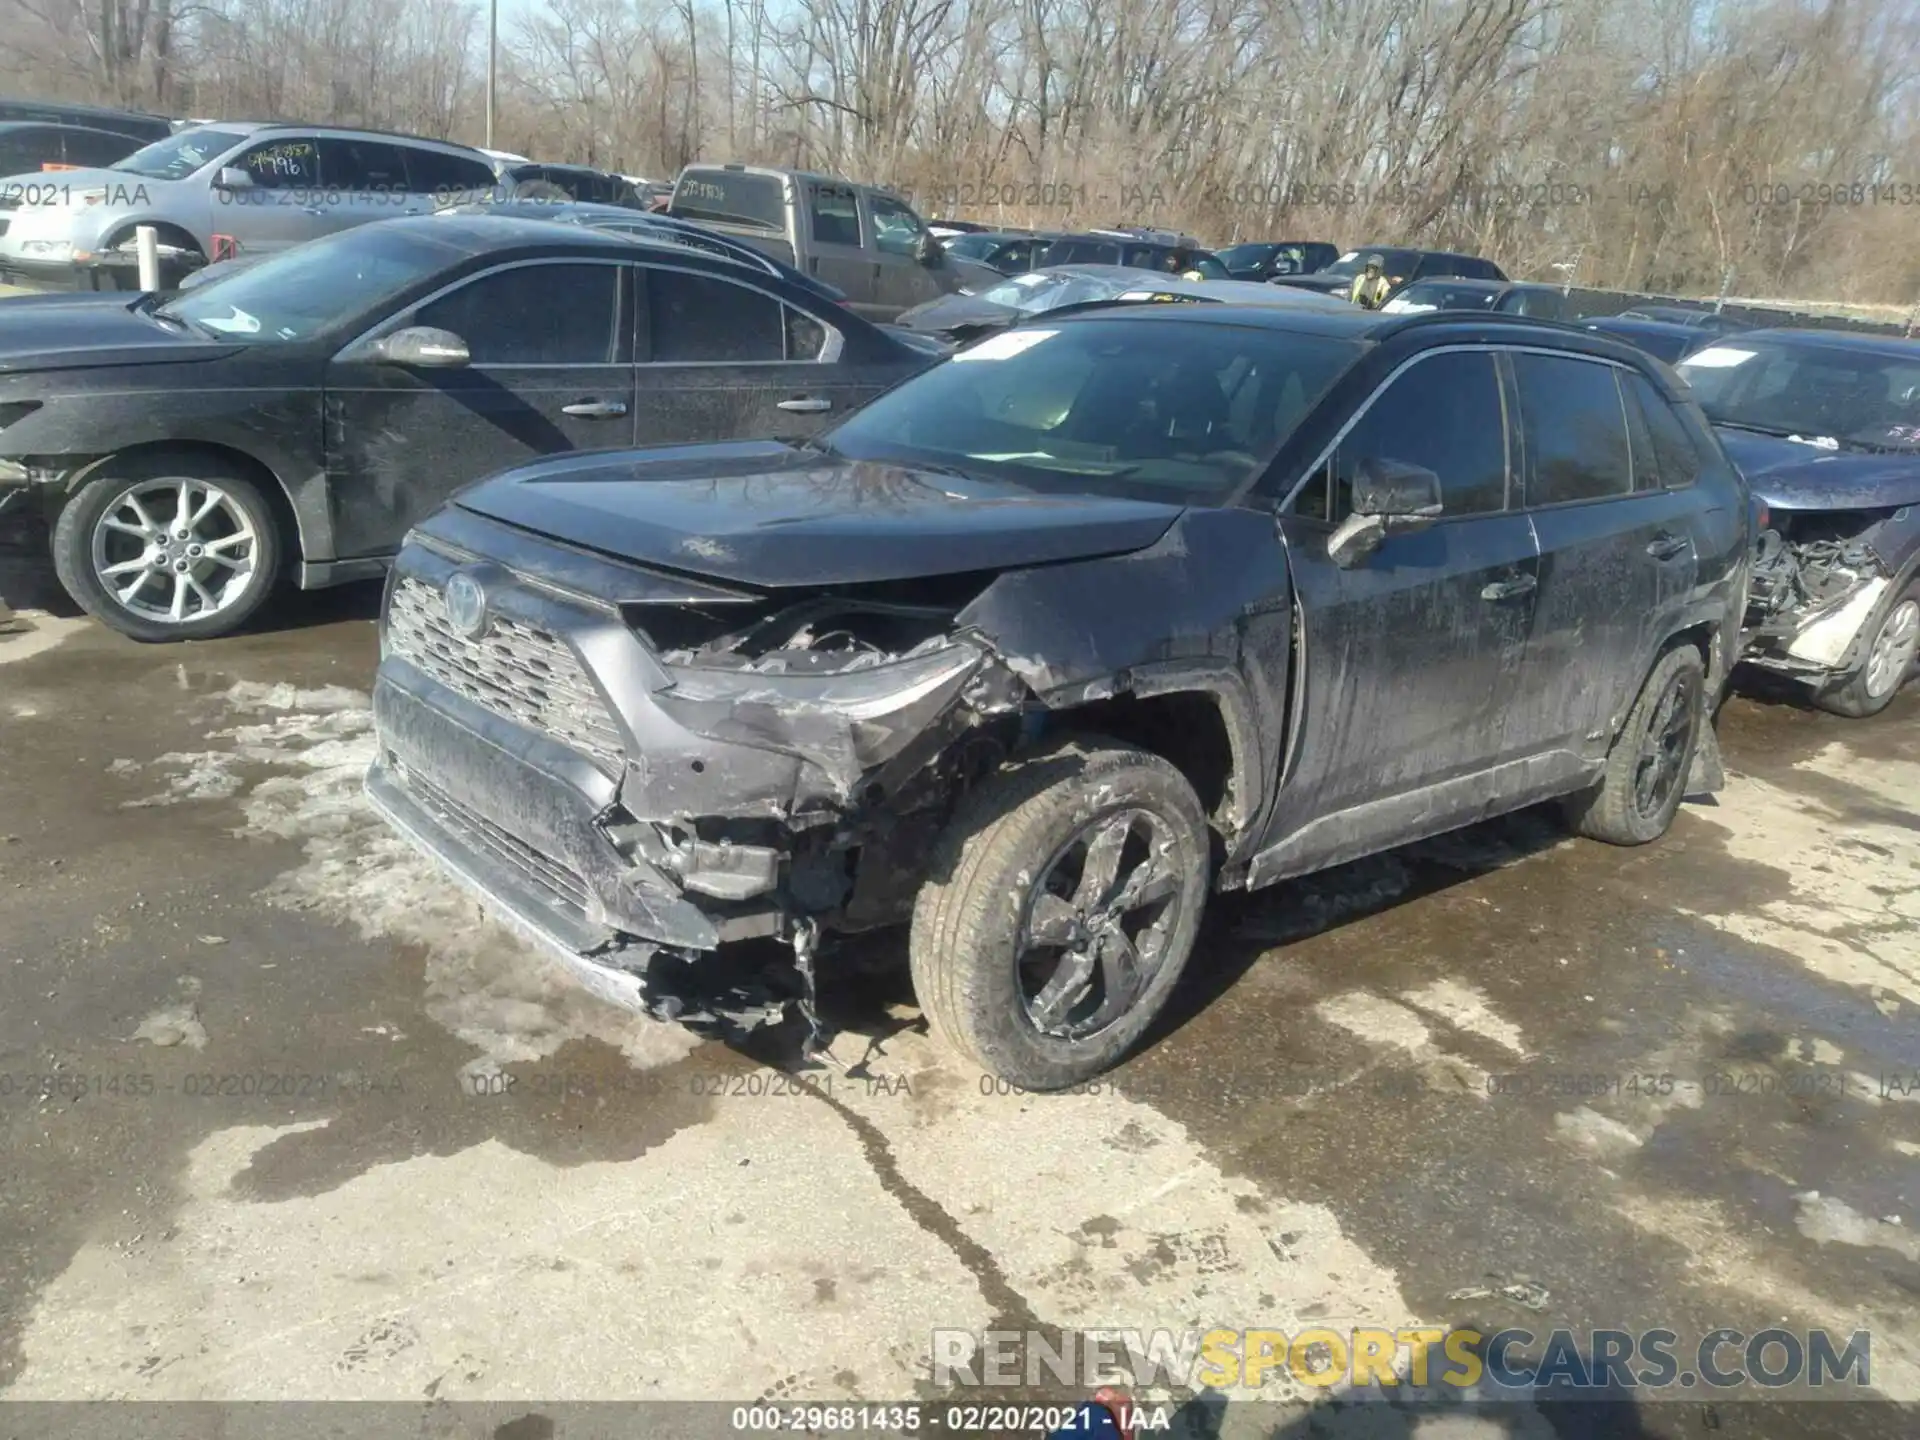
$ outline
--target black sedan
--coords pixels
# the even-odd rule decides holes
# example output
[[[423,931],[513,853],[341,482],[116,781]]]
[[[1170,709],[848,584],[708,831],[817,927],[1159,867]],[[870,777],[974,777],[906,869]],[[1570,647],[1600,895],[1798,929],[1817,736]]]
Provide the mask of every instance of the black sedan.
[[[569,451],[748,437],[801,438],[935,358],[781,276],[676,244],[517,219],[420,217],[363,226],[289,250],[173,298],[50,297],[0,307],[0,501],[38,500],[52,524],[54,564],[72,599],[111,626],[142,641],[210,637],[238,627],[284,575],[308,589],[380,573],[411,524],[472,480],[535,457]]]

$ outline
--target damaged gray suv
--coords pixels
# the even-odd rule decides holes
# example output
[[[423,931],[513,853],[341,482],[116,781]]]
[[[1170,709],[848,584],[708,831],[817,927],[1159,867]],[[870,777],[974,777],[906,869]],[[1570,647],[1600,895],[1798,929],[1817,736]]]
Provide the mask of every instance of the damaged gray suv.
[[[1736,651],[1753,532],[1747,491],[1681,381],[1636,349],[1544,322],[1445,311],[1408,318],[1343,310],[1118,305],[996,334],[885,394],[808,444],[738,443],[565,456],[509,471],[466,492],[410,535],[387,584],[370,795],[388,819],[610,1000],[674,1016],[742,939],[790,943],[804,1009],[838,936],[905,921],[916,996],[940,1036],[997,1076],[1029,1089],[1066,1088],[1116,1063],[1153,1023],[1190,958],[1210,893],[1268,884],[1544,800],[1562,798],[1582,833],[1631,845],[1663,834],[1691,783],[1716,784],[1710,717]]]

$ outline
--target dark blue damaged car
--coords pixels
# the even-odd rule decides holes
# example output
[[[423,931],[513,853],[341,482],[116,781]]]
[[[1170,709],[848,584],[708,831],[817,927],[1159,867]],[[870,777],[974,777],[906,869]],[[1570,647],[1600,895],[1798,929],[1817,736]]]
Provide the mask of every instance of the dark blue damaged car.
[[[994,1074],[1025,1088],[1059,1089],[1101,1072],[1141,1039],[1182,973],[1211,892],[1266,885],[1544,800],[1560,799],[1580,832],[1621,845],[1656,840],[1690,788],[1718,783],[1710,717],[1737,650],[1754,535],[1746,488],[1683,384],[1641,350],[1566,327],[1511,317],[1219,304],[1095,309],[998,332],[889,391],[811,441],[673,447],[557,458],[509,471],[464,492],[410,534],[388,581],[369,794],[388,820],[603,995],[659,1015],[721,1019],[741,993],[721,983],[740,940],[788,942],[802,998],[848,934],[904,921],[918,1001],[941,1037]]]
[[[1754,564],[1746,662],[1799,681],[1818,704],[1838,714],[1860,718],[1883,710],[1913,674],[1920,643],[1920,342],[1812,329],[1742,332],[1689,355],[1678,367],[1765,511]]]

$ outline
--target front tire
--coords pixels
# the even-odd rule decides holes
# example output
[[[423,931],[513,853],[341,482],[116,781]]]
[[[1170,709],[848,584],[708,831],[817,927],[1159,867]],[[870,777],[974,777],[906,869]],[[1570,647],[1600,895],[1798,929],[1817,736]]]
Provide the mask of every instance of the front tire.
[[[1661,837],[1670,827],[1684,796],[1705,717],[1705,664],[1696,648],[1683,644],[1665,653],[1656,663],[1611,748],[1600,785],[1566,801],[1569,821],[1580,835],[1623,846],[1643,845]]]
[[[947,1044],[1002,1080],[1031,1091],[1059,1090],[1103,1073],[1124,1057],[1162,1010],[1191,953],[1210,886],[1211,848],[1205,816],[1190,784],[1168,761],[1135,747],[1090,737],[1063,743],[992,776],[966,798],[943,836],[913,916],[909,954],[916,995],[933,1028]]]
[[[1890,704],[1911,675],[1920,649],[1920,582],[1905,591],[1880,620],[1861,667],[1837,687],[1815,694],[1815,702],[1831,713],[1850,718],[1864,718],[1877,714]]]
[[[237,629],[257,610],[278,580],[281,558],[277,518],[255,481],[212,456],[154,456],[125,461],[109,460],[61,511],[51,541],[57,577],[73,600],[102,623],[140,642],[211,639]]]

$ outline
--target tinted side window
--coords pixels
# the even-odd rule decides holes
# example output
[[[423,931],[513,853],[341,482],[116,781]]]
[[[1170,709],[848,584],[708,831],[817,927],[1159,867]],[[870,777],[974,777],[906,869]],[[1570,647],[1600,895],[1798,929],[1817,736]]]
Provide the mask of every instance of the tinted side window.
[[[811,361],[819,358],[827,343],[827,330],[821,323],[806,313],[791,307],[783,307],[786,331],[786,359],[798,361]]]
[[[610,363],[615,357],[615,327],[618,308],[618,267],[605,264],[545,263],[517,267],[482,276],[417,311],[414,323],[449,330],[466,340],[474,365],[579,364]]]
[[[878,193],[870,193],[869,200],[874,229],[875,247],[890,254],[913,256],[924,231],[920,220],[910,208],[900,202]]]
[[[495,184],[494,172],[482,161],[435,150],[402,146],[407,174],[407,183],[411,193],[449,195],[456,192],[491,190]]]
[[[66,163],[90,167],[107,166],[130,154],[141,145],[137,139],[99,131],[76,129],[66,132],[64,149]]]
[[[1440,479],[1444,515],[1455,516],[1498,512],[1506,507],[1508,465],[1504,414],[1493,356],[1485,352],[1458,352],[1433,355],[1410,366],[1381,393],[1333,453],[1318,500],[1310,483],[1295,506],[1297,512],[1338,522],[1349,514],[1352,483],[1362,460],[1391,460],[1432,470]]]
[[[321,176],[329,189],[362,190],[382,194],[405,193],[408,181],[403,157],[399,146],[381,141],[322,138],[319,142]]]
[[[1518,386],[1521,417],[1530,464],[1527,503],[1535,507],[1628,494],[1633,488],[1625,414],[1614,367],[1597,362],[1531,353],[1515,353],[1512,358]]]
[[[819,243],[859,246],[861,242],[856,195],[854,191],[845,187],[817,185],[810,187],[809,198],[813,237]]]
[[[283,139],[250,148],[241,155],[235,163],[249,172],[256,187],[266,189],[310,189],[320,186],[318,148],[314,139]]]
[[[1701,456],[1687,428],[1668,402],[1642,376],[1632,376],[1630,383],[1645,419],[1660,484],[1666,488],[1680,488],[1691,485],[1697,480],[1702,467]]]
[[[724,278],[650,267],[645,269],[652,361],[657,362],[736,362],[778,361],[785,358],[784,322],[780,303],[766,294]]]

